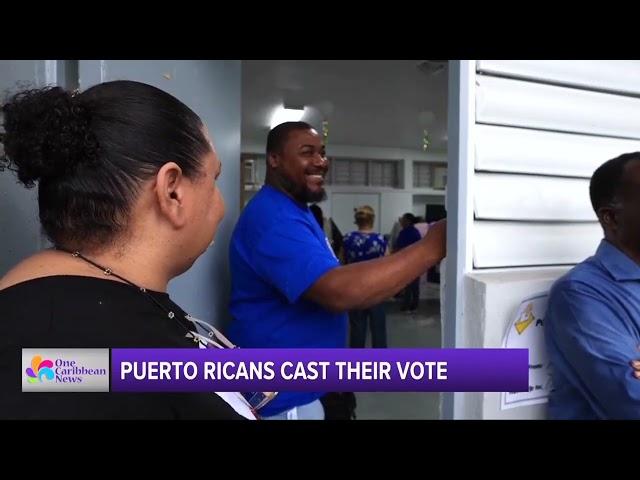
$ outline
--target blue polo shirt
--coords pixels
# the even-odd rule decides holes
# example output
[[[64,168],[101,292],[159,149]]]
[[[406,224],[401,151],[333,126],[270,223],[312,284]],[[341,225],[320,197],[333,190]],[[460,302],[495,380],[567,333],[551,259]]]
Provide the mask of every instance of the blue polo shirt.
[[[595,254],[577,266],[557,281],[551,289],[545,323],[545,339],[553,370],[553,388],[549,401],[549,417],[555,419],[640,419],[640,380],[635,378],[629,362],[640,358],[640,266],[625,254],[606,240],[602,240]]]
[[[318,304],[304,299],[303,294],[323,275],[339,265],[326,237],[307,205],[298,203],[277,189],[266,185],[254,197],[244,209],[234,230],[230,244],[231,296],[230,309],[233,319],[228,331],[231,341],[242,348],[345,348],[347,341],[347,314],[331,313]],[[275,415],[293,407],[307,404],[319,398],[325,392],[280,392],[280,394],[259,412],[265,416]]]

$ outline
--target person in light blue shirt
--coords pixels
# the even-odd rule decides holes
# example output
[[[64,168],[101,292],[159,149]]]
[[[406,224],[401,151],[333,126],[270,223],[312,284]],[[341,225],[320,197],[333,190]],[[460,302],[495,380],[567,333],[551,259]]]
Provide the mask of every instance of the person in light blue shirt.
[[[264,186],[245,207],[234,229],[230,244],[231,295],[230,310],[233,318],[228,331],[231,341],[242,348],[345,348],[347,344],[347,310],[370,308],[393,295],[409,282],[439,262],[444,256],[446,222],[437,223],[425,238],[396,255],[341,266],[334,254],[328,240],[308,207],[308,203],[318,202],[326,198],[324,182],[329,166],[322,137],[309,124],[302,122],[286,122],[270,130],[267,140],[267,173]],[[326,392],[306,392],[282,391],[259,412],[262,418],[277,419],[323,419],[324,413],[320,399]]]
[[[604,231],[604,237],[594,255],[578,265],[556,282],[551,289],[545,321],[545,338],[553,372],[553,387],[549,401],[549,417],[553,419],[640,419],[640,382],[631,363],[639,357],[640,333],[640,151],[622,155],[606,162],[595,171],[590,181],[590,195],[593,208]]]

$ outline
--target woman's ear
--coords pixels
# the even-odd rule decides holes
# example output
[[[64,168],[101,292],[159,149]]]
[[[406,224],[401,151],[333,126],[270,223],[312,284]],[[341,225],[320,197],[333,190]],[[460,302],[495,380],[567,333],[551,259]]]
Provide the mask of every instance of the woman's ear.
[[[187,220],[184,206],[185,194],[185,183],[186,179],[183,174],[181,169],[175,162],[169,162],[162,166],[156,175],[156,185],[155,192],[161,214],[176,228],[180,228],[184,226]]]

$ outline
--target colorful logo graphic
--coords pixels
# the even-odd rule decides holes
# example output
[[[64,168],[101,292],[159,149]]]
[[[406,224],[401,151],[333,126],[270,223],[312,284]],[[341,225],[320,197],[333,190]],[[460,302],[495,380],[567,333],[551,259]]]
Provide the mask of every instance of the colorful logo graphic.
[[[525,311],[520,319],[515,322],[515,327],[519,335],[523,333],[527,328],[535,319],[533,312],[533,301],[526,306]]]
[[[43,360],[40,355],[37,355],[32,358],[31,367],[26,369],[27,381],[31,383],[43,382],[43,377],[49,380],[54,380],[53,362],[50,360]]]

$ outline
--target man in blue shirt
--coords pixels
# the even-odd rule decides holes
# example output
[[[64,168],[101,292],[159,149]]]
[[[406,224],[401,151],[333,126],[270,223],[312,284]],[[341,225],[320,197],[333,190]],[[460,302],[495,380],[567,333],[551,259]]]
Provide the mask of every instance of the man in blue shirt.
[[[545,323],[546,343],[553,369],[553,389],[549,402],[549,417],[555,419],[640,419],[640,382],[636,378],[630,363],[639,356],[640,334],[640,152],[621,155],[603,164],[593,174],[590,185],[591,202],[604,232],[604,237],[594,255],[578,265],[557,281],[551,289]]]
[[[286,122],[270,130],[267,141],[267,172],[265,185],[244,209],[233,232],[230,247],[230,265],[232,285],[230,308],[233,318],[228,335],[238,346],[248,348],[346,348],[347,332],[347,311],[376,305],[400,290],[410,281],[444,258],[446,222],[441,222],[431,229],[429,235],[400,254],[370,261],[341,266],[307,204],[325,199],[324,178],[329,168],[322,137],[308,124],[303,122]],[[321,419],[325,416],[319,400],[324,392],[281,392],[259,412],[264,418],[303,419]]]

